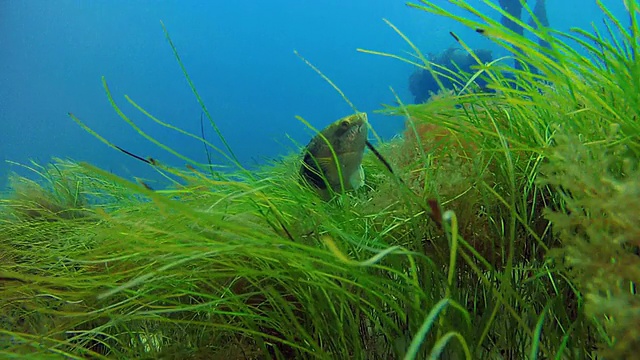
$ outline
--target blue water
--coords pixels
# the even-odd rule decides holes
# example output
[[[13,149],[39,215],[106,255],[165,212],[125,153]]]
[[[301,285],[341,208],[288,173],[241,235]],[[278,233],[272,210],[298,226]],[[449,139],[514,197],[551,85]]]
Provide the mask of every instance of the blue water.
[[[53,157],[87,161],[120,175],[157,179],[155,172],[148,166],[108,147],[77,126],[66,114],[72,112],[109,141],[144,157],[151,156],[165,163],[180,166],[186,163],[144,139],[119,118],[108,102],[100,81],[104,75],[117,102],[128,116],[153,137],[199,162],[206,162],[203,144],[157,125],[129,105],[124,98],[125,93],[155,116],[185,130],[199,135],[201,110],[184,77],[161,28],[160,21],[164,22],[195,85],[222,132],[242,163],[249,167],[299,150],[293,141],[305,145],[313,133],[294,117],[300,115],[319,129],[352,111],[329,85],[292,52],[297,50],[335,82],[360,111],[366,111],[375,130],[384,138],[391,138],[403,128],[403,120],[372,114],[384,104],[394,103],[391,86],[405,103],[413,100],[407,86],[412,67],[393,59],[359,53],[355,49],[364,48],[401,54],[411,48],[381,20],[385,18],[397,26],[425,52],[438,53],[456,44],[448,31],[453,31],[473,47],[493,49],[495,57],[502,53],[489,40],[451,21],[408,7],[400,0],[322,0],[172,1],[0,0],[0,188],[5,186],[8,172],[20,170],[6,161],[25,163],[32,159],[45,164]],[[551,27],[564,31],[573,26],[588,28],[591,22],[601,24],[602,15],[592,0],[547,1]],[[619,16],[625,13],[621,0],[609,0],[604,2]],[[206,137],[219,146],[215,133],[207,125]]]

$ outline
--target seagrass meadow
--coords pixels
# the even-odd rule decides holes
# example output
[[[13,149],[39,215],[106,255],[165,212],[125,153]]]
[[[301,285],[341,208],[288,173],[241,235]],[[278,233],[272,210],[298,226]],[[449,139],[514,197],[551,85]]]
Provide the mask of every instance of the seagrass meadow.
[[[106,95],[120,117],[166,151],[181,157],[188,165],[179,169],[163,165],[160,157],[148,161],[174,185],[159,190],[118,177],[89,164],[59,159],[48,165],[26,164],[36,177],[11,177],[11,188],[0,201],[0,357],[38,359],[506,359],[632,359],[640,352],[640,302],[635,285],[640,281],[640,81],[638,1],[627,0],[628,18],[617,19],[601,6],[608,19],[605,32],[580,28],[566,34],[521,23],[529,37],[518,36],[493,19],[502,11],[490,2],[496,14],[481,14],[463,0],[451,1],[470,16],[457,16],[427,1],[408,6],[458,21],[485,34],[514,55],[485,64],[479,62],[473,73],[453,72],[431,65],[394,24],[389,24],[414,50],[413,57],[359,48],[367,56],[385,56],[415,64],[459,85],[454,91],[441,91],[424,104],[386,106],[378,111],[406,119],[404,136],[376,145],[393,173],[371,152],[364,154],[365,186],[324,202],[298,180],[299,156],[287,156],[252,172],[241,168],[219,131],[223,148],[210,148],[236,170],[226,173],[188,159],[145,134],[122,111],[103,78]],[[194,136],[152,116],[153,110],[137,107],[148,119],[176,130],[177,136]],[[73,115],[69,116],[102,142],[114,146]],[[474,81],[482,76],[491,91],[479,91]],[[183,67],[185,75],[208,118],[209,114]],[[546,40],[548,47],[540,46],[536,38]],[[459,46],[471,51],[462,38]],[[514,60],[524,65],[514,70]]]

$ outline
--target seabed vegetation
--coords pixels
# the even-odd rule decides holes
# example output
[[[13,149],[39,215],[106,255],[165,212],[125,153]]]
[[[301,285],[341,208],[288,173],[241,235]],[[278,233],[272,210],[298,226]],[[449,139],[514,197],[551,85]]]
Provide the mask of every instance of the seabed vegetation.
[[[190,164],[183,168],[170,168],[157,159],[144,159],[175,184],[169,188],[152,190],[146,183],[126,180],[89,164],[57,159],[52,165],[23,165],[39,175],[36,180],[13,175],[11,191],[0,200],[0,358],[224,359],[632,359],[640,352],[640,303],[636,287],[640,277],[640,120],[640,82],[638,1],[626,1],[629,19],[617,19],[601,4],[607,31],[575,29],[568,34],[519,22],[530,36],[518,36],[462,0],[450,1],[470,15],[462,18],[427,1],[409,6],[456,20],[487,35],[514,55],[476,66],[473,73],[446,72],[430,65],[400,29],[388,23],[415,51],[406,57],[373,50],[358,50],[416,64],[459,85],[454,91],[441,91],[424,104],[387,106],[379,111],[406,119],[404,136],[376,145],[393,173],[369,150],[364,157],[365,186],[324,201],[298,180],[299,156],[289,156],[251,172],[238,165],[229,147],[211,149],[237,168],[231,174],[187,158],[149,137],[122,111],[104,81],[106,93],[118,115],[148,139]],[[152,110],[139,109],[145,117],[176,130],[180,136],[197,137],[152,116]],[[483,76],[491,92],[477,92],[473,80]],[[522,71],[512,68],[514,60],[523,63]],[[209,120],[209,113],[186,75]],[[536,37],[546,40],[548,47],[539,46]],[[91,132],[77,116],[70,117]],[[94,132],[100,141],[115,146]]]

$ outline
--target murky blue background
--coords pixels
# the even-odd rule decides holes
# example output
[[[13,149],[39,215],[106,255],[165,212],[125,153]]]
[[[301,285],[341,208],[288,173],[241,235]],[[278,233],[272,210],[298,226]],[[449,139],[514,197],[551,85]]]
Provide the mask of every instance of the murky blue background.
[[[201,110],[183,75],[161,28],[160,21],[164,22],[195,85],[222,132],[243,164],[249,166],[299,150],[287,135],[304,146],[313,133],[294,117],[299,114],[319,129],[350,112],[350,108],[328,84],[292,52],[297,50],[335,82],[361,111],[369,111],[371,124],[383,138],[391,138],[403,128],[402,119],[384,117],[370,112],[394,102],[391,86],[405,102],[411,102],[407,79],[413,70],[410,66],[393,59],[359,53],[355,49],[363,48],[400,54],[411,49],[382,19],[389,19],[425,52],[436,53],[456,44],[448,31],[454,31],[472,47],[494,49],[494,57],[502,53],[485,38],[453,22],[406,6],[404,1],[397,0],[147,1],[0,0],[0,187],[6,186],[7,172],[18,169],[6,160],[25,163],[32,159],[45,164],[53,156],[88,161],[122,176],[155,177],[148,166],[104,145],[74,123],[66,114],[71,111],[97,132],[114,143],[142,156],[152,156],[166,163],[180,166],[184,163],[143,138],[122,121],[110,106],[101,83],[101,76],[105,76],[116,100],[128,116],[153,137],[197,161],[206,162],[203,145],[197,141],[157,125],[129,105],[124,98],[125,93],[159,119],[199,135]],[[547,0],[550,26],[563,32],[574,26],[590,28],[592,23],[601,26],[603,17],[594,0]],[[623,0],[608,0],[604,2],[618,16],[624,16]],[[211,128],[206,126],[206,138],[220,146]]]

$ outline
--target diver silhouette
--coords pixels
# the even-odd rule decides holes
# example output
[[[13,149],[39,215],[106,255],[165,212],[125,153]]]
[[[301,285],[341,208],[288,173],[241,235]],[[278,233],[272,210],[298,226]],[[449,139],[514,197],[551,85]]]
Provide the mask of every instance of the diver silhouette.
[[[523,6],[526,0],[499,0],[499,3],[502,9],[514,18],[521,20]],[[549,23],[546,10],[546,0],[537,0],[533,10],[533,14],[538,20],[542,26],[548,27]],[[503,15],[501,20],[502,25],[522,36],[524,31],[523,27],[507,17]],[[545,48],[549,46],[547,42],[539,38],[538,43]],[[519,61],[515,61],[515,69],[522,70],[522,65]],[[529,24],[535,27],[536,23],[531,18]]]

